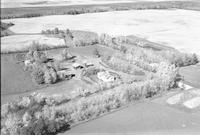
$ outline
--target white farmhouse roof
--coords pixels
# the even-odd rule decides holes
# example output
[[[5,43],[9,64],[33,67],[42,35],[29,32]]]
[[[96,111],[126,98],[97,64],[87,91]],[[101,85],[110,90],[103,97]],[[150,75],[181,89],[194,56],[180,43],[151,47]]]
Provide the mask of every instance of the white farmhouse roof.
[[[101,80],[105,82],[111,82],[115,80],[115,77],[109,74],[111,73],[107,72],[103,71],[104,72],[99,72],[97,73],[97,77]]]
[[[30,66],[32,64],[31,60],[25,60],[24,62],[25,66]]]

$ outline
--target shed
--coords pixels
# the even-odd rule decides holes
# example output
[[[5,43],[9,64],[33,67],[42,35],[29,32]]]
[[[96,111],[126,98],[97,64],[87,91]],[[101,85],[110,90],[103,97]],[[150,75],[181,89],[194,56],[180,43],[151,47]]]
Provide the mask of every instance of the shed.
[[[82,69],[84,67],[80,64],[78,63],[74,63],[72,64],[73,68],[78,69]]]

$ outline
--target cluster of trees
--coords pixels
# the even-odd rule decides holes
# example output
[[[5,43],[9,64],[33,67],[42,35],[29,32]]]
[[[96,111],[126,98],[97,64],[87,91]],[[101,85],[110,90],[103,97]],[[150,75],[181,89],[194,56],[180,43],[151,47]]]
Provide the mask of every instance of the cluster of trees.
[[[117,56],[106,57],[106,56],[101,59],[106,65],[107,65],[111,68],[118,71],[121,71],[128,74],[139,75],[139,71],[140,73],[140,75],[145,75],[144,71],[140,68],[138,68],[138,67],[134,65],[129,63],[129,62],[116,57]]]
[[[52,96],[51,98],[45,97],[42,95],[38,94],[34,94],[29,96],[21,98],[18,102],[8,103],[2,106],[1,117],[5,122],[3,126],[2,125],[1,134],[4,135],[38,135],[55,134],[60,131],[65,130],[69,128],[69,124],[61,118],[57,118],[55,111],[51,105],[52,105]]]
[[[72,39],[73,39],[73,35],[71,31],[68,29],[64,30],[60,30],[56,27],[55,29],[51,30],[52,29],[42,30],[41,34],[42,32],[42,34],[51,35],[60,35],[60,37],[64,37],[62,38],[67,37],[68,37]]]
[[[69,29],[65,30],[60,30],[57,28],[56,28],[52,30],[48,29],[49,30],[44,30],[43,29],[42,34],[48,35],[51,35],[61,38],[65,39],[64,40],[66,45],[69,45],[67,44],[74,46],[85,46],[97,44],[99,42],[98,39],[98,34],[94,33],[95,32],[79,31],[70,31]]]
[[[14,25],[14,24],[10,22],[11,23],[7,23],[1,22],[0,28],[1,30],[1,37],[7,36],[12,34],[14,33],[7,29],[10,27]]]
[[[114,49],[119,50],[124,53],[126,53],[127,49],[128,48],[124,45],[123,44],[127,42],[126,39],[126,37],[125,36],[113,37],[112,37],[107,34],[101,34],[99,37],[99,42],[102,46],[103,45],[110,47]]]
[[[45,83],[49,84],[54,83],[58,80],[57,74],[55,68],[52,66],[47,65],[46,62],[48,62],[47,54],[41,51],[35,50],[29,50],[25,57],[25,64],[28,63],[25,67],[25,69],[31,72],[31,75],[33,79],[37,84],[41,84]]]
[[[159,53],[157,54],[168,60],[169,63],[173,64],[178,67],[180,67],[192,65],[197,64],[199,61],[199,59],[197,55],[195,54],[189,54],[176,51],[161,51],[156,53]]]
[[[77,46],[77,47],[81,46],[85,46],[97,44],[99,42],[98,39],[98,34],[94,32],[82,31],[80,31],[76,30],[78,31],[73,31],[74,38],[73,42],[73,46]]]

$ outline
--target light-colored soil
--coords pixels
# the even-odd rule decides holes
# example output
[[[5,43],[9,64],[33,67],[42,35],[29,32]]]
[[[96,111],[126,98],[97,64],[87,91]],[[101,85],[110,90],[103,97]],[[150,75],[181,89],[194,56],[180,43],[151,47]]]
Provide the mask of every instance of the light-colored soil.
[[[5,22],[11,22],[15,24],[15,25],[9,29],[16,33],[38,33],[42,31],[40,30],[52,29],[56,27],[60,29],[65,29],[67,28],[77,30],[82,30],[91,31],[99,33],[106,33],[112,35],[134,35],[145,38],[151,41],[174,47],[182,51],[195,53],[200,54],[200,50],[199,46],[200,42],[200,38],[198,37],[200,30],[200,12],[196,11],[184,10],[130,10],[128,11],[118,11],[99,13],[92,13],[77,15],[76,16],[70,15],[57,15],[40,17],[30,18],[25,18],[2,20]]]

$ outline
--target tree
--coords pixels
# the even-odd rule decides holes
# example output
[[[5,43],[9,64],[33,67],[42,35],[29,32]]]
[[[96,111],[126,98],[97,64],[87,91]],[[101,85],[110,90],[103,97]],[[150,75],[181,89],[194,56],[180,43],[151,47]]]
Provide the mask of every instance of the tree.
[[[95,48],[95,50],[93,52],[94,56],[96,56],[98,58],[101,56],[97,48]]]
[[[59,34],[59,29],[56,27],[54,30],[54,34]]]
[[[67,60],[67,59],[71,58],[71,54],[70,56],[68,49],[66,47],[62,52],[62,54],[61,55],[63,60]]]
[[[51,67],[47,69],[44,73],[44,79],[45,83],[50,84],[55,83],[57,80],[57,74],[54,68]]]
[[[193,60],[193,64],[195,64],[199,62],[197,55],[194,53],[192,56]]]
[[[35,60],[36,61],[40,63],[43,63],[47,61],[47,57],[45,53],[41,51],[34,51],[33,54],[33,56]]]
[[[39,68],[35,68],[31,74],[31,75],[33,79],[37,84],[41,84],[44,83],[45,79],[44,81],[44,72]]]
[[[75,37],[71,34],[73,33],[68,29],[66,30],[66,34],[69,38],[73,39]]]

